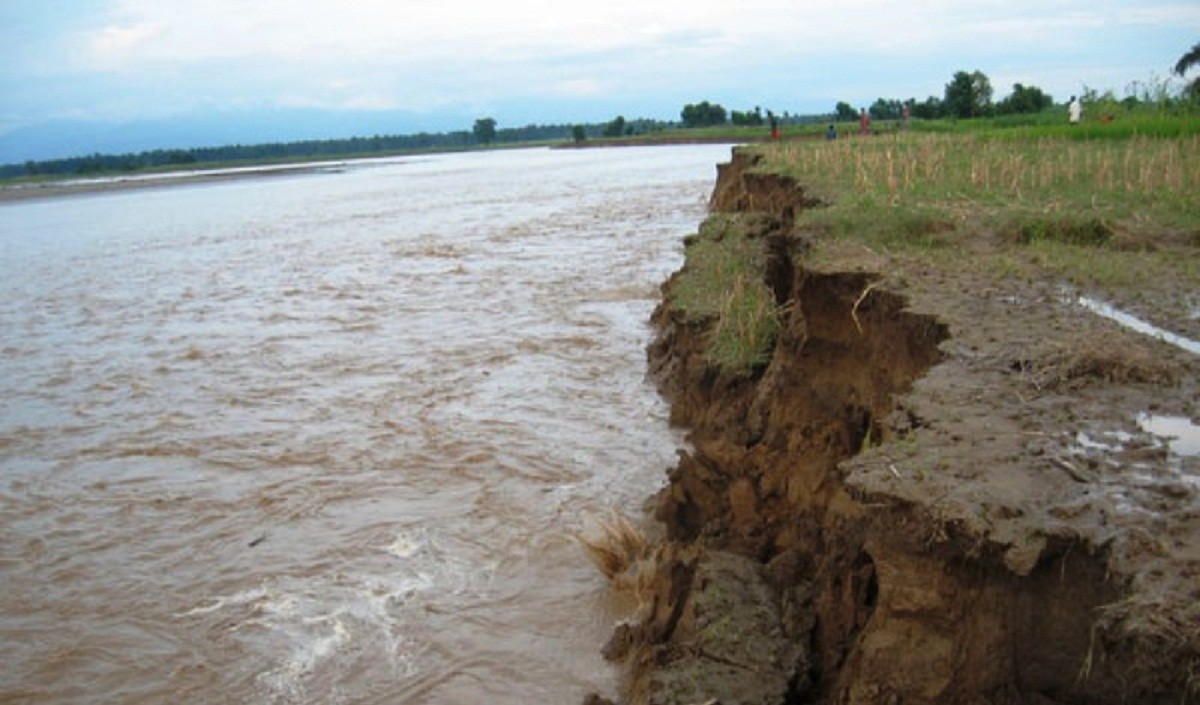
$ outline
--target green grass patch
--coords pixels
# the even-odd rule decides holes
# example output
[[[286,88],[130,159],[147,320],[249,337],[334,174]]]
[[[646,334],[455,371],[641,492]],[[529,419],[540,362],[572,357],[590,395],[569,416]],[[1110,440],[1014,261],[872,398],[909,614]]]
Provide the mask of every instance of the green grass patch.
[[[779,315],[773,294],[763,281],[761,275],[736,277],[723,297],[716,326],[706,352],[708,360],[719,367],[735,374],[748,375],[763,367],[769,362],[780,327]]]
[[[1039,216],[1027,219],[1010,221],[1001,231],[1002,235],[1011,242],[1024,245],[1040,242],[1055,242],[1064,244],[1095,247],[1107,245],[1113,240],[1114,232],[1112,226],[1099,218],[1082,216],[1060,215],[1051,217]]]
[[[765,259],[762,240],[748,235],[755,227],[756,216],[749,214],[719,214],[706,220],[698,234],[687,239],[684,267],[672,281],[668,296],[672,305],[692,317],[711,322],[712,326],[706,353],[709,362],[727,372],[737,375],[750,375],[769,361],[780,326],[779,313],[773,294],[764,281]]]
[[[819,232],[834,238],[859,240],[873,248],[882,248],[892,250],[941,248],[953,242],[956,226],[949,214],[935,208],[897,204],[891,207],[825,208],[814,210],[807,214],[804,221],[806,229]]]

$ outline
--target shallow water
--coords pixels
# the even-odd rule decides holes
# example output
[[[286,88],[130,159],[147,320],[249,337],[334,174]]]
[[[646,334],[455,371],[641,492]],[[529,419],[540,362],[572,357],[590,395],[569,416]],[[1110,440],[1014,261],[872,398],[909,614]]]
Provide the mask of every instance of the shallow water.
[[[1163,439],[1172,454],[1179,457],[1200,457],[1200,427],[1194,423],[1189,418],[1178,416],[1167,416],[1144,413],[1138,415],[1137,421],[1140,428],[1147,433]]]
[[[696,228],[724,146],[568,151],[532,150],[351,163],[341,172],[290,175],[0,205],[0,663],[0,698],[28,702],[573,702],[590,690],[613,691],[616,675],[598,654],[615,618],[602,583],[569,537],[587,515],[612,505],[635,507],[659,484],[681,441],[667,426],[665,405],[644,379],[644,348],[658,283],[682,261],[681,236]]]
[[[1079,305],[1096,314],[1114,321],[1123,326],[1142,334],[1158,339],[1194,354],[1200,355],[1200,342],[1172,332],[1167,331],[1104,302],[1085,296],[1076,296]]]

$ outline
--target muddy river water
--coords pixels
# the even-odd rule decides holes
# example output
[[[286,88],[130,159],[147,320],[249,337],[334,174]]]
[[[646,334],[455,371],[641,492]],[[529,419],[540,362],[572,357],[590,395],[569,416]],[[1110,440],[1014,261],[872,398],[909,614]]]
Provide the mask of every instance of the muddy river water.
[[[727,145],[570,151],[529,150],[350,163],[323,171],[0,204],[0,702],[206,702],[439,703],[578,702],[588,690],[613,691],[617,675],[598,654],[616,616],[601,581],[570,536],[586,517],[613,505],[637,506],[660,484],[681,440],[667,425],[665,405],[644,378],[648,320],[661,281],[682,262],[681,236],[695,229]]]

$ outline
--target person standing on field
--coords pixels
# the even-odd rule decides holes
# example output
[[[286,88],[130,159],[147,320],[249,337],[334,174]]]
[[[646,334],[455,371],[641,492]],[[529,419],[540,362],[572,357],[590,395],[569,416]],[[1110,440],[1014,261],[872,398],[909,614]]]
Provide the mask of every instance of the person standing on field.
[[[860,109],[860,116],[859,120],[860,124],[860,135],[870,135],[870,127],[871,119],[865,108],[862,109]]]
[[[1076,96],[1072,96],[1068,106],[1069,123],[1073,125],[1079,124],[1082,114],[1082,104]]]

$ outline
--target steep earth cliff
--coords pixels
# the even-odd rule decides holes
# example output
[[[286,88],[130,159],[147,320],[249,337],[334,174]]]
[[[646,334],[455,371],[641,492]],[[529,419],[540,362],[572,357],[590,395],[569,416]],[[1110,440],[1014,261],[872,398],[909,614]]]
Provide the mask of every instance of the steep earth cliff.
[[[820,205],[787,177],[756,172],[753,153],[736,153],[733,163],[721,166],[711,205],[715,212],[761,212],[764,276],[782,311],[782,325],[768,363],[740,376],[720,371],[704,354],[713,323],[672,306],[672,279],[653,318],[659,334],[649,351],[650,368],[672,405],[672,421],[689,429],[691,443],[653,504],[666,531],[648,601],[639,619],[618,628],[605,654],[630,664],[630,703],[1176,703],[1200,696],[1200,467],[1137,424],[1149,413],[1195,417],[1198,394],[1196,356],[1120,328],[1067,302],[1055,283],[1016,282],[950,270],[929,270],[900,281],[888,275],[889,261],[873,253],[812,257],[821,244],[804,232],[803,212]]]

